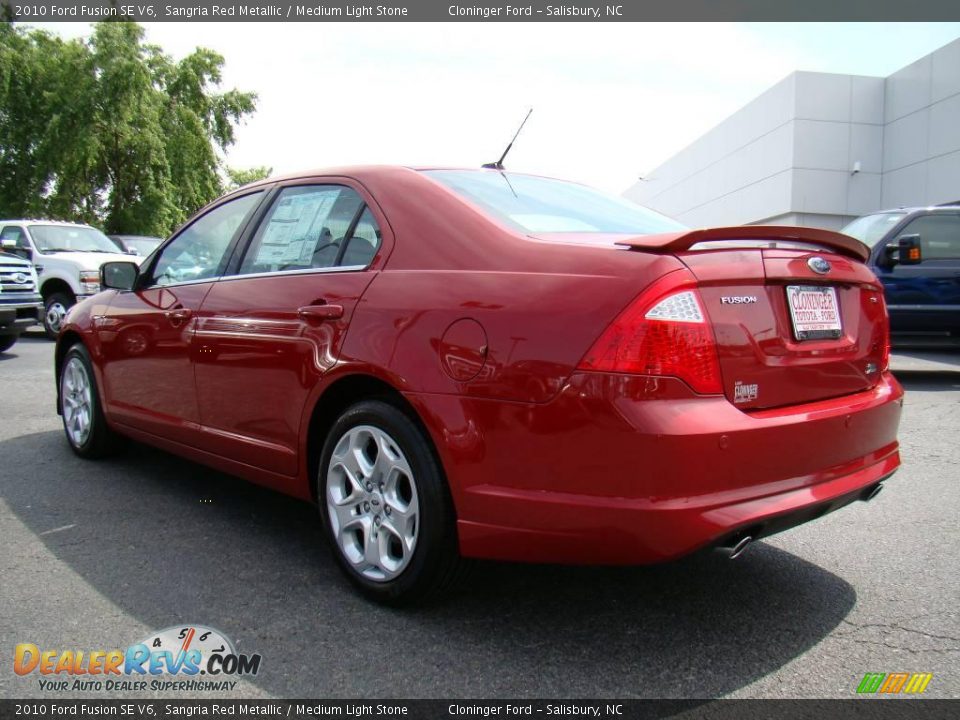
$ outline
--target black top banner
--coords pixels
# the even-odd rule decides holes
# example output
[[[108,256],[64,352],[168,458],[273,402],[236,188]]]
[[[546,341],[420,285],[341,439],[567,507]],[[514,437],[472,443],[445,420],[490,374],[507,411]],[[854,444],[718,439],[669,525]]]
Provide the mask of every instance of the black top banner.
[[[32,1],[0,0],[4,20],[43,22],[49,21],[88,22],[114,19],[144,22],[226,21],[339,22],[373,21],[490,22],[537,22],[712,21],[943,21],[960,19],[960,2],[956,0],[756,0],[611,0],[605,2],[546,0],[508,4],[502,2],[434,0],[388,0],[374,4],[328,0],[293,2],[282,0],[61,0],[38,0]]]

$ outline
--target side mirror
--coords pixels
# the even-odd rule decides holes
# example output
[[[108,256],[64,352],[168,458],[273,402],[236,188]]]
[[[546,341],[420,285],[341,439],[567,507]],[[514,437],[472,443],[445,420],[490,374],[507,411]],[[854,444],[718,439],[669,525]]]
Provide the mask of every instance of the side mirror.
[[[922,263],[922,255],[919,235],[913,235],[903,236],[899,238],[898,247],[898,262],[903,265],[914,265]]]
[[[17,247],[16,239],[8,238],[4,238],[0,241],[0,245],[4,249],[13,249]]]
[[[134,290],[139,271],[137,264],[125,261],[105,262],[100,269],[100,280],[101,288],[108,288],[126,291]]]

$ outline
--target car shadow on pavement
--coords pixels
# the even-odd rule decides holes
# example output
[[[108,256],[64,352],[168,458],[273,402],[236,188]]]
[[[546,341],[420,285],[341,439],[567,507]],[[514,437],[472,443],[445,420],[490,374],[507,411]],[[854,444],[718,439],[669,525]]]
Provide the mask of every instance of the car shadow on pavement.
[[[94,463],[75,458],[59,432],[44,432],[0,442],[0,455],[6,459],[0,493],[11,509],[52,554],[128,615],[156,629],[186,622],[217,627],[234,639],[240,652],[263,654],[262,672],[253,682],[267,692],[284,697],[643,697],[708,698],[729,693],[780,668],[828,635],[853,608],[857,593],[842,579],[794,555],[761,542],[734,562],[717,553],[703,553],[679,562],[648,568],[587,568],[481,563],[455,596],[415,611],[377,607],[357,595],[343,580],[324,545],[314,507],[144,446],[133,444],[122,456]],[[103,638],[104,646],[121,646],[138,638]]]

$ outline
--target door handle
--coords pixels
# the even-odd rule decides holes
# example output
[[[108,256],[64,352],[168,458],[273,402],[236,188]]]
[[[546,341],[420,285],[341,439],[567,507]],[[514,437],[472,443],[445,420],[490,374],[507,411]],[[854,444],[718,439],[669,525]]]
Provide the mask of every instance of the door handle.
[[[165,314],[170,323],[176,327],[192,316],[192,311],[188,308],[178,308],[166,312]]]
[[[298,315],[300,319],[306,322],[320,322],[339,319],[343,317],[344,311],[342,305],[328,304],[304,306],[298,309]]]

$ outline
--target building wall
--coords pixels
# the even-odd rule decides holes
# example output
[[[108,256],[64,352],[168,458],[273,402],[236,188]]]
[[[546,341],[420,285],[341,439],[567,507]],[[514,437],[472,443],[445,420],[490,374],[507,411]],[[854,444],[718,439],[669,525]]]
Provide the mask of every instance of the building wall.
[[[801,72],[793,73],[628,189],[625,196],[694,226],[754,223],[797,224],[838,229],[855,217],[890,205],[942,203],[960,198],[960,46],[960,39],[888,78]]]
[[[937,204],[960,201],[960,39],[906,67],[886,79],[885,131],[883,165],[882,207]]]

